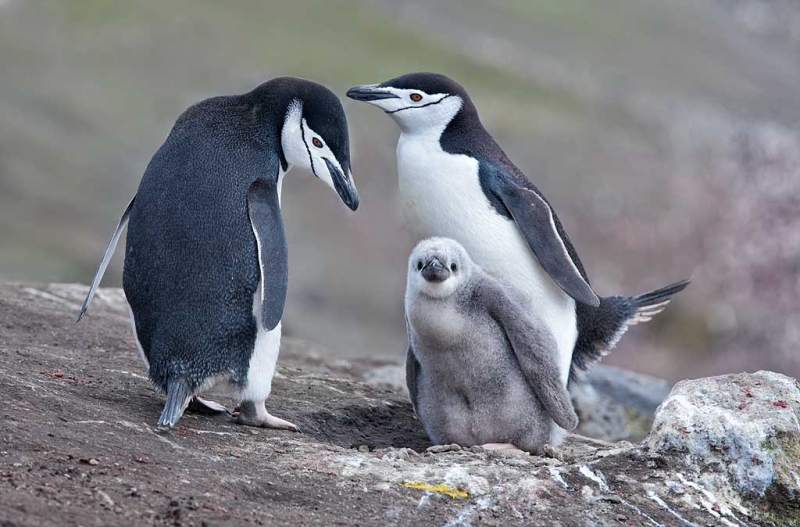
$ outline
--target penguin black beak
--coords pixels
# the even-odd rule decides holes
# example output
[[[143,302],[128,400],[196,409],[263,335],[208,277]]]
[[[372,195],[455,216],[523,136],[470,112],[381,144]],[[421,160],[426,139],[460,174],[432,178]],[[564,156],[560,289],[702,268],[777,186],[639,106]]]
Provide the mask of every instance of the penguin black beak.
[[[351,211],[356,211],[359,205],[359,198],[356,187],[352,181],[343,174],[341,170],[337,167],[327,158],[323,158],[329,171],[335,189],[342,200]]]
[[[400,98],[398,96],[381,88],[377,85],[373,84],[374,85],[365,85],[355,86],[349,89],[346,94],[348,98],[364,102],[368,102],[386,99]]]
[[[449,276],[449,271],[445,265],[444,266],[438,258],[434,257],[427,261],[421,271],[422,276],[429,282],[439,283],[445,281]]]

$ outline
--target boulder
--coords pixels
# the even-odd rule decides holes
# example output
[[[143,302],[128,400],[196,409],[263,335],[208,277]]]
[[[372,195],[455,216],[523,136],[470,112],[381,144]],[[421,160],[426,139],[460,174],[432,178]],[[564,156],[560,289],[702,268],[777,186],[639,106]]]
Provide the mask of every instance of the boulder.
[[[586,436],[609,441],[627,440],[638,441],[644,438],[649,431],[653,421],[653,416],[656,409],[669,393],[670,389],[669,383],[663,379],[611,366],[596,365],[583,375],[581,380],[570,387],[574,405],[581,421],[576,432]]]
[[[682,381],[678,383],[657,411],[652,430],[646,442],[647,449],[652,453],[676,456],[689,469],[700,474],[716,473],[726,477],[728,481],[714,484],[725,488],[729,482],[743,498],[756,502],[768,502],[795,511],[800,521],[800,386],[795,379],[774,372],[760,371],[753,374],[745,373]]]

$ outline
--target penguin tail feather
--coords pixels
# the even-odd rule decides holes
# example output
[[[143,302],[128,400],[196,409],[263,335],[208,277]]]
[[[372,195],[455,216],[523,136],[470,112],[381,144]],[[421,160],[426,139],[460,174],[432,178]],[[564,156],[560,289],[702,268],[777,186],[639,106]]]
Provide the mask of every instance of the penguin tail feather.
[[[635,314],[626,322],[631,325],[651,320],[653,316],[663,311],[674,295],[682,291],[691,283],[691,279],[686,279],[646,293],[633,297],[632,302],[635,309]]]
[[[158,426],[164,426],[173,427],[181,417],[185,409],[193,396],[193,391],[186,380],[182,378],[173,378],[168,381],[167,388],[167,399],[163,410],[159,419]]]
[[[631,297],[621,296],[603,297],[599,307],[579,306],[579,316],[583,316],[586,329],[580,332],[573,353],[570,371],[570,383],[579,382],[578,370],[587,370],[590,365],[598,361],[612,350],[631,325],[648,321],[654,316],[663,311],[674,295],[680,292],[688,286],[691,280],[686,279],[643,294]]]

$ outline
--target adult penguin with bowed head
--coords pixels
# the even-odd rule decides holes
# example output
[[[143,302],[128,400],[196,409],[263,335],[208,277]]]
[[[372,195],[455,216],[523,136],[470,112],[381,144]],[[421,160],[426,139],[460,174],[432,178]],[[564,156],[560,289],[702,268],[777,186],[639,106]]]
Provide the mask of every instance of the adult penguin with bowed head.
[[[265,402],[269,395],[278,355],[288,272],[287,247],[280,205],[280,194],[284,175],[295,165],[307,170],[333,188],[348,207],[356,211],[359,201],[350,170],[349,142],[346,118],[339,99],[324,86],[304,79],[284,77],[271,80],[242,95],[213,97],[191,106],[178,119],[168,137],[148,165],[136,194],[126,208],[109,243],[77,320],[81,320],[111,257],[124,225],[129,224],[122,282],[139,350],[154,386],[166,392],[166,402],[158,424],[173,427],[189,403],[224,412],[224,407],[196,396],[219,381],[228,383],[240,396],[239,424],[295,430],[296,425],[267,413]]]
[[[408,74],[376,84],[356,86],[347,91],[348,97],[379,107],[394,120],[401,130],[397,148],[400,202],[408,226],[418,239],[437,236],[453,238],[463,245],[477,264],[490,273],[503,277],[530,298],[530,304],[556,341],[561,379],[566,386],[571,373],[597,359],[614,347],[629,325],[648,320],[663,309],[673,295],[684,289],[689,282],[683,281],[637,296],[598,297],[591,286],[578,255],[551,205],[530,180],[509,159],[481,122],[476,107],[461,84],[441,74],[421,72]],[[415,360],[409,351],[408,361]]]

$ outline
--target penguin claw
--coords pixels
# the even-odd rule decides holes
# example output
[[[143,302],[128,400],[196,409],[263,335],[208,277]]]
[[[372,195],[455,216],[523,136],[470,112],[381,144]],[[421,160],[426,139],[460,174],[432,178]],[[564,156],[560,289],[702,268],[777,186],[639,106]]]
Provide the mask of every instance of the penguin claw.
[[[295,424],[272,415],[266,411],[263,402],[257,403],[250,401],[244,401],[233,411],[238,413],[235,422],[242,425],[274,429],[287,430],[295,432],[301,432],[299,428]]]
[[[298,426],[292,423],[268,414],[266,418],[254,418],[246,416],[240,413],[236,419],[235,423],[247,426],[266,428],[284,430],[300,433],[301,431]]]
[[[188,405],[186,411],[207,415],[213,415],[223,413],[233,416],[233,412],[228,408],[220,404],[213,401],[204,399],[198,396],[194,396]]]

